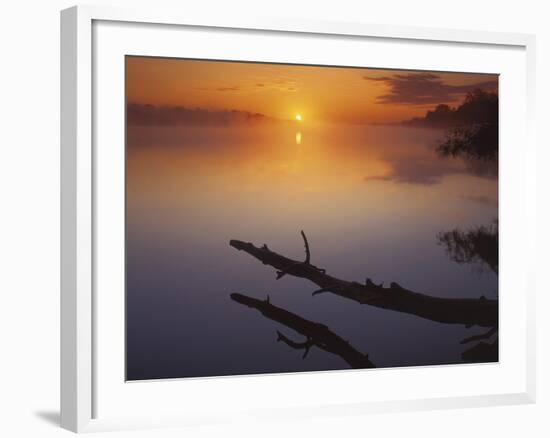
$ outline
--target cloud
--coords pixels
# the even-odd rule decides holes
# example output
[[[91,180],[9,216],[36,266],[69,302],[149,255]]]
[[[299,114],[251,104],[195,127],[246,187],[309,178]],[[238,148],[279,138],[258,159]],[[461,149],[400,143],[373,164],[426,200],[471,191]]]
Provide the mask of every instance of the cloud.
[[[224,92],[241,91],[241,87],[237,86],[220,86],[218,87],[195,87],[194,89],[202,91],[217,92]]]
[[[267,121],[272,119],[262,114],[245,111],[229,110],[208,110],[200,108],[189,108],[178,106],[157,106],[146,104],[129,103],[127,106],[127,121],[128,125],[142,126],[169,126],[192,125],[226,125],[240,123],[251,123]]]
[[[431,73],[423,73],[395,74],[391,76],[370,77],[364,76],[362,79],[385,84],[389,87],[389,92],[377,97],[377,103],[386,104],[423,105],[436,104],[455,101],[463,97],[463,95],[476,89],[481,89],[493,91],[497,89],[498,82],[494,80],[485,81],[466,85],[453,85],[444,83],[441,76]]]
[[[262,76],[255,78],[255,82],[254,84],[255,91],[265,91],[274,90],[284,92],[294,92],[300,90],[300,83],[296,79],[289,77],[281,77],[273,78]]]
[[[248,81],[244,81],[238,85],[208,86],[197,87],[194,89],[209,92],[231,92],[250,93],[274,90],[284,92],[294,92],[299,90],[299,82],[292,78],[284,77],[273,78],[265,77],[258,77],[254,78],[250,78]]]

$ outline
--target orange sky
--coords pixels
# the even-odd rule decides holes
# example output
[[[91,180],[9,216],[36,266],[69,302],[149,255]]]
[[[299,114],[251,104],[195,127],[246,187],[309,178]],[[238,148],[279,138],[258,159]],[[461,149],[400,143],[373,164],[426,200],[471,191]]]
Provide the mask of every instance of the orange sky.
[[[474,88],[496,89],[497,75],[453,73],[433,73],[375,69],[307,66],[190,60],[148,57],[127,57],[127,101],[133,103],[187,107],[215,110],[238,110],[261,113],[267,116],[282,119],[293,119],[296,114],[301,114],[305,121],[323,121],[353,123],[374,123],[399,121],[422,115],[439,103],[459,104],[467,92]]]

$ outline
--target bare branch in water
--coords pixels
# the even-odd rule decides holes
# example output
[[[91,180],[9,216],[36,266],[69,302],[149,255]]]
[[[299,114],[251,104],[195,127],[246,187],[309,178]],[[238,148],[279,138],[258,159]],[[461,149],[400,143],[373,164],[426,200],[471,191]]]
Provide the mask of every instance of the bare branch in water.
[[[393,282],[386,289],[381,285],[376,285],[369,278],[364,285],[357,282],[344,280],[328,275],[325,270],[311,264],[290,259],[271,250],[267,246],[257,247],[251,243],[238,240],[231,240],[229,245],[238,250],[243,251],[254,257],[264,264],[271,266],[277,270],[277,279],[287,274],[300,278],[308,279],[319,287],[315,294],[327,292],[364,304],[410,314],[434,321],[451,324],[459,324],[470,326],[496,327],[498,323],[498,301],[491,299],[443,298],[415,292]]]
[[[324,269],[318,268],[310,263],[311,254],[309,244],[306,235],[302,229],[301,234],[304,241],[306,257],[304,262],[297,262],[291,265],[284,269],[278,270],[276,273],[276,279],[278,280],[284,276],[291,273],[292,270],[303,265],[310,266],[324,273],[326,272]],[[264,244],[263,249],[267,248],[267,245]]]
[[[305,247],[306,258],[304,262],[304,263],[309,264],[310,264],[310,257],[311,257],[309,245],[307,238],[303,230],[301,230],[301,234],[303,238]]]

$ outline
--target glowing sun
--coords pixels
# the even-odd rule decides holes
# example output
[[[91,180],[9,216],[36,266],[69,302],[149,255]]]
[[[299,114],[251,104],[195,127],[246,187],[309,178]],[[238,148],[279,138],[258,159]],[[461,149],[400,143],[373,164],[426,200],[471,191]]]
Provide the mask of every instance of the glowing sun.
[[[296,121],[300,122],[302,121],[302,117],[301,114],[296,114],[295,117]]]

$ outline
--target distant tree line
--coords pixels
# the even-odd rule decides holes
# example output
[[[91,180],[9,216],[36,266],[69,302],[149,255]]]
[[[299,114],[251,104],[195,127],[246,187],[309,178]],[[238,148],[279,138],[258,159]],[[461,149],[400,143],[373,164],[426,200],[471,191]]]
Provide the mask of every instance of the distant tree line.
[[[427,112],[425,117],[413,119],[402,123],[408,126],[439,128],[444,128],[448,129],[445,139],[437,146],[437,152],[443,156],[462,157],[468,160],[497,163],[498,155],[498,95],[493,92],[488,92],[481,90],[476,90],[467,94],[462,104],[455,108],[445,104],[440,104],[433,110]]]
[[[450,128],[467,125],[483,123],[498,123],[498,95],[493,92],[489,92],[478,89],[467,94],[462,104],[455,108],[453,108],[446,104],[439,104],[432,110],[427,111],[425,116],[411,119],[403,122],[403,124],[412,126],[442,128]]]
[[[255,123],[268,121],[270,119],[262,114],[236,110],[210,110],[199,108],[190,108],[178,106],[158,106],[147,104],[128,103],[126,116],[128,125],[149,126],[170,126],[193,125],[229,125],[239,123]]]

